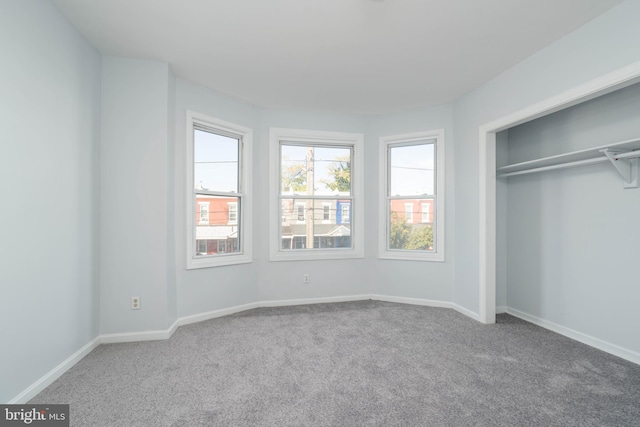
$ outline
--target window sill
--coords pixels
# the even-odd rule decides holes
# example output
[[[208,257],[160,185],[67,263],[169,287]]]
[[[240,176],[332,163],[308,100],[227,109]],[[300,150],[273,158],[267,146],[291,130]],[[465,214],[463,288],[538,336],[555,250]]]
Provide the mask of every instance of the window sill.
[[[353,249],[349,250],[331,249],[329,250],[314,249],[302,250],[281,251],[270,253],[270,261],[305,261],[326,260],[349,259],[353,259],[364,258],[364,254],[360,251]]]
[[[385,251],[380,253],[378,259],[401,260],[409,261],[438,262],[445,262],[444,254],[440,253],[419,253],[408,251],[404,252],[398,251],[399,252],[391,251]]]
[[[253,258],[247,254],[230,255],[222,254],[213,256],[194,258],[188,258],[187,260],[186,269],[188,270],[205,268],[220,267],[224,266],[251,263]]]

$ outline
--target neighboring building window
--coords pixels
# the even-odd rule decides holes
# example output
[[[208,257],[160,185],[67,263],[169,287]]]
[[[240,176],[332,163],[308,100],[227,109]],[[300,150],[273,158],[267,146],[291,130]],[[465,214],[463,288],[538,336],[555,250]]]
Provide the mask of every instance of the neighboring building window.
[[[350,223],[350,203],[344,203],[344,202],[340,204],[341,210],[341,219],[340,223],[342,223],[346,224]]]
[[[294,238],[294,249],[301,249],[305,248],[306,244],[306,237],[302,237],[299,236],[295,237]]]
[[[251,219],[249,189],[250,182],[252,131],[244,127],[188,111],[187,116],[187,151],[188,167],[187,176],[188,190],[191,200],[187,207],[188,228],[187,268],[199,268],[251,262]]]
[[[380,207],[380,258],[438,261],[444,261],[444,131],[436,131],[386,137],[380,138],[380,169],[382,173],[380,179],[381,202]],[[417,206],[422,207],[419,212]],[[417,219],[418,212],[421,216]]]
[[[238,211],[238,207],[237,203],[229,203],[228,206],[228,223],[231,224],[237,224],[238,216],[237,217]]]
[[[405,219],[407,223],[412,223],[413,221],[413,204],[411,203],[405,203]]]
[[[354,219],[351,210],[355,203],[361,204],[363,199],[362,158],[363,135],[272,128],[270,132],[270,149],[271,163],[274,168],[271,172],[272,201],[271,206],[272,218],[282,219],[272,222],[270,252],[272,260],[313,259],[332,259],[348,257],[363,257],[363,221],[361,217]],[[332,218],[332,206],[336,213]],[[288,206],[296,206],[291,211]]]
[[[199,209],[199,223],[202,224],[208,224],[209,222],[209,203],[204,203],[200,202],[202,203],[198,203]]]
[[[429,203],[422,203],[421,206],[421,219],[423,223],[430,223],[430,208],[431,204]]]

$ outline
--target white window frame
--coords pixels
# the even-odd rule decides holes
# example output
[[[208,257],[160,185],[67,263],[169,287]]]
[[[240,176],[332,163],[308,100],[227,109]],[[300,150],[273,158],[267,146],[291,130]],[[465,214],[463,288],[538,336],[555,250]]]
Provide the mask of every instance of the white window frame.
[[[445,262],[445,148],[444,129],[437,129],[428,131],[381,137],[379,147],[379,233],[379,258],[384,259]],[[389,249],[388,235],[389,183],[388,151],[390,146],[416,143],[435,139],[435,165],[436,173],[435,178],[434,213],[432,218],[435,222],[434,235],[434,251],[425,251]]]
[[[185,237],[186,257],[186,269],[193,269],[214,267],[252,262],[252,196],[251,191],[253,131],[249,128],[192,111],[187,110],[186,115],[186,229]],[[196,225],[195,216],[196,202],[194,180],[194,130],[196,126],[209,128],[212,132],[239,138],[240,143],[239,162],[238,193],[227,194],[231,197],[238,197],[241,204],[238,214],[238,222],[240,230],[240,252],[235,252],[202,256],[196,256],[197,252],[195,235]]]
[[[270,214],[269,227],[270,241],[270,261],[315,260],[355,258],[364,258],[364,134],[280,128],[270,128]],[[318,248],[303,250],[281,250],[281,229],[280,208],[281,204],[280,189],[280,147],[282,143],[292,143],[337,146],[345,148],[352,148],[351,169],[351,216],[350,220],[352,248],[330,248],[322,249]],[[322,195],[315,198],[321,199]]]

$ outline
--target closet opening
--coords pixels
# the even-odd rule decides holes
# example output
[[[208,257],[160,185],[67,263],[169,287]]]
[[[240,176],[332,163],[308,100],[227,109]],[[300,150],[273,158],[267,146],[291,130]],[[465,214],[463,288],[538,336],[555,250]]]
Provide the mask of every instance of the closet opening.
[[[497,168],[511,165],[510,156],[519,157],[524,161],[552,156],[563,152],[550,153],[552,144],[539,147],[528,146],[524,141],[520,143],[519,151],[510,153],[506,145],[509,138],[509,131],[540,118],[551,120],[547,116],[573,107],[604,96],[640,82],[640,61],[620,69],[509,115],[483,125],[479,129],[479,245],[479,319],[484,323],[495,323],[496,312],[505,310],[506,306],[497,304],[496,298],[501,297],[500,304],[506,303],[502,298],[503,289],[498,293],[498,284],[504,288],[506,281],[505,262],[506,251],[503,231],[497,228],[498,214],[504,215],[506,202],[503,196],[508,192],[506,179],[497,177],[500,173]],[[624,149],[629,151],[640,147],[640,143],[627,141],[640,138],[640,131],[634,137],[622,138],[589,146],[578,146],[590,141],[581,141],[572,151],[578,151],[618,142],[627,143]],[[615,168],[610,164],[603,164],[610,161],[604,153],[604,159],[593,163],[603,162],[598,167]],[[624,177],[619,176],[615,189],[622,189]],[[532,155],[531,150],[541,150],[537,157],[525,158],[525,154]],[[526,138],[522,131],[523,127],[511,132],[519,132],[521,138]],[[608,248],[594,248],[594,251],[603,250]],[[637,87],[629,90],[640,91]],[[536,204],[533,200],[528,205]],[[627,191],[640,191],[636,189]]]

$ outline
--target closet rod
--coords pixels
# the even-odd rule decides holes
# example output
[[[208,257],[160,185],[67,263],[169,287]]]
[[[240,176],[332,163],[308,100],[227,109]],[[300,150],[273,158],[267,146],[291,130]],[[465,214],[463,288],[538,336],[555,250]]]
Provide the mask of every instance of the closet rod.
[[[620,159],[629,158],[636,158],[640,157],[640,150],[634,150],[636,151],[632,151],[623,153],[617,153],[613,155],[616,160]]]
[[[608,161],[607,157],[600,157],[596,158],[583,160],[564,163],[560,164],[529,169],[510,173],[498,174],[497,177],[501,178],[540,172],[551,170],[562,169],[571,167],[575,167],[585,165],[599,163]]]

